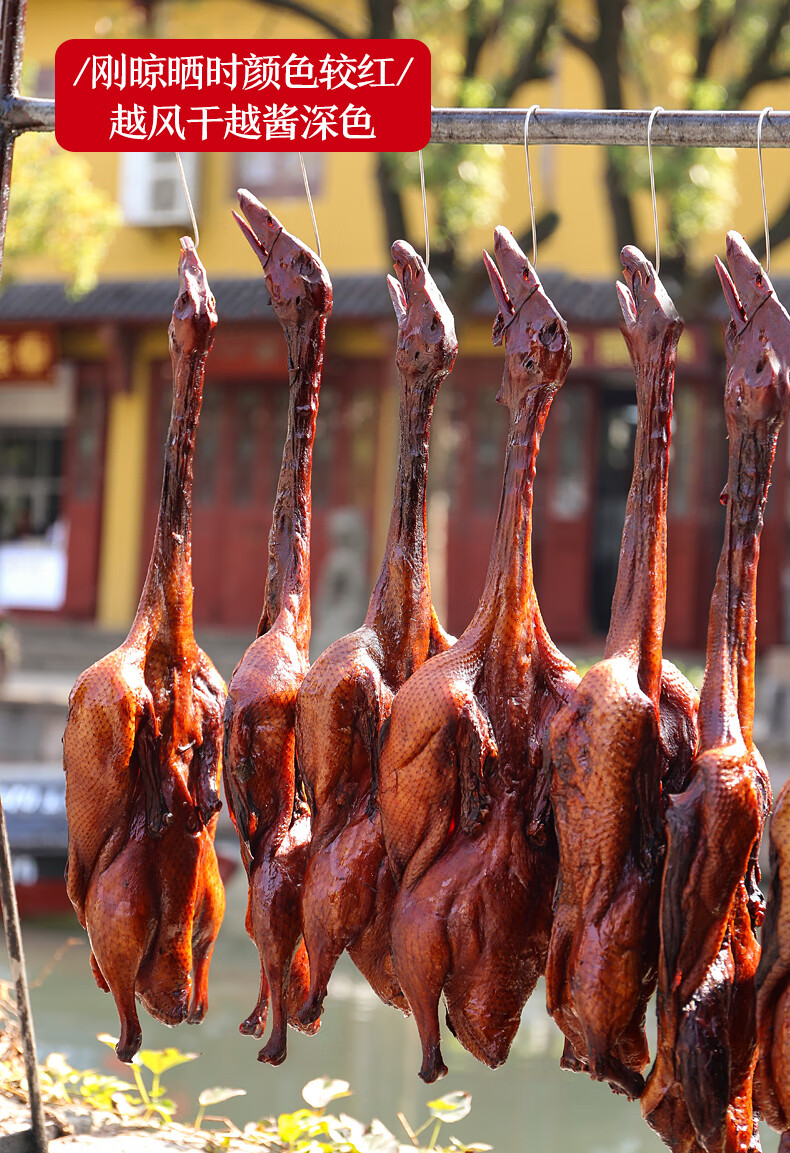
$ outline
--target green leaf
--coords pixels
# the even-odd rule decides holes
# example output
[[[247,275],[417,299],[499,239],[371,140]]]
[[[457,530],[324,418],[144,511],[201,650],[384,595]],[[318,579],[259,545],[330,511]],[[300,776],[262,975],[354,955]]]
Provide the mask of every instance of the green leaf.
[[[229,1134],[221,1138],[211,1135],[208,1139],[204,1148],[206,1153],[222,1153],[230,1148],[231,1135]]]
[[[44,1065],[44,1069],[53,1076],[63,1079],[73,1074],[74,1070],[68,1063],[63,1053],[52,1052],[48,1055]]]
[[[304,1100],[315,1109],[324,1109],[331,1101],[351,1095],[348,1081],[324,1077],[312,1080],[303,1087],[302,1094]]]
[[[378,1119],[374,1119],[368,1129],[363,1135],[356,1138],[355,1145],[360,1153],[399,1153],[399,1143],[395,1137]]]
[[[364,1135],[365,1127],[362,1123],[341,1112],[339,1118],[329,1114],[326,1118],[327,1134],[335,1146],[344,1146],[355,1147],[357,1139]]]
[[[141,1115],[144,1110],[142,1103],[138,1101],[137,1103],[124,1092],[119,1092],[112,1094],[111,1100],[113,1105],[116,1110],[123,1118],[127,1118]]]
[[[169,1123],[172,1120],[175,1113],[175,1104],[171,1101],[165,1100],[149,1106],[144,1115],[144,1120],[152,1119],[156,1120],[157,1124]]]
[[[212,1087],[203,1090],[199,1095],[198,1100],[199,1105],[204,1106],[214,1105],[238,1096],[246,1095],[247,1090],[236,1088]]]
[[[433,1117],[447,1123],[455,1122],[467,1116],[471,1109],[471,1096],[468,1092],[459,1090],[445,1095],[442,1097],[428,1102],[427,1105]]]
[[[59,268],[69,280],[71,293],[80,294],[94,287],[108,248],[122,222],[122,212],[106,192],[92,184],[90,171],[85,157],[63,151],[48,133],[25,133],[25,139],[20,138],[14,159],[14,193],[10,209],[6,251],[10,260],[45,253],[52,269]]]
[[[464,1153],[489,1153],[494,1147],[481,1143],[474,1143],[470,1144],[461,1141],[451,1135],[450,1142],[453,1148],[460,1150]]]
[[[278,1116],[278,1134],[281,1141],[287,1145],[293,1144],[300,1135],[310,1132],[316,1117],[312,1111],[305,1109],[300,1109],[293,1113],[283,1113]]]
[[[198,1058],[202,1054],[196,1053],[186,1053],[174,1048],[169,1048],[162,1050],[140,1050],[134,1059],[134,1063],[141,1065],[146,1068],[155,1075],[160,1075],[169,1069]]]

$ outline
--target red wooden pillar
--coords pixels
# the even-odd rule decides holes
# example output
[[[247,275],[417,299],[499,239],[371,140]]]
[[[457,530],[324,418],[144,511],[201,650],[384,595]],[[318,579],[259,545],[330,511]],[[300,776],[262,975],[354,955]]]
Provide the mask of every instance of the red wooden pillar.
[[[582,644],[588,639],[590,631],[590,591],[592,556],[593,503],[595,499],[599,408],[598,391],[592,380],[570,378],[556,398],[547,424],[536,474],[536,496],[544,505],[543,530],[534,550],[536,590],[549,635],[559,644]]]
[[[90,620],[95,616],[97,595],[101,529],[103,482],[106,441],[107,395],[104,365],[95,363],[81,363],[76,369],[74,415],[68,430],[64,466],[64,489],[63,512],[68,528],[68,551],[67,578],[64,614],[70,617]]]
[[[757,652],[783,643],[783,574],[785,566],[785,543],[786,529],[785,495],[788,476],[786,438],[788,434],[786,430],[781,431],[776,452],[761,538],[757,588]]]

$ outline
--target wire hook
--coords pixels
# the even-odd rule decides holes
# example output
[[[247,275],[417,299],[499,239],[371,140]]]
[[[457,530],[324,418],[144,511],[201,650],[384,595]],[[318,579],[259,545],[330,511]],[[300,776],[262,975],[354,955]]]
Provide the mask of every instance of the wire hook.
[[[197,250],[199,243],[199,231],[182,161],[180,153],[176,152],[175,154],[188,210],[192,225],[194,236],[194,246]]]
[[[658,113],[664,111],[663,106],[655,106],[649,115],[647,130],[647,144],[651,193],[655,242],[655,271],[657,276],[660,269],[660,246],[654,169],[652,151],[652,130],[654,121]]]
[[[524,124],[524,141],[526,168],[527,175],[531,221],[532,239],[532,247],[533,251],[532,262],[533,268],[536,264],[537,256],[537,241],[534,202],[529,155],[528,144],[529,123],[531,115],[539,109],[540,105],[534,104],[526,112]]]
[[[428,218],[425,179],[423,161],[423,150],[419,151],[419,164],[423,211],[425,244],[425,263],[426,269],[429,268],[430,258],[430,250]]]
[[[308,179],[305,165],[302,154],[300,151],[298,154],[303,180],[305,190],[310,212],[316,244],[317,255],[321,260],[321,245]]]
[[[762,132],[763,122],[766,116],[773,111],[773,106],[767,106],[759,113],[757,127],[757,154],[763,213],[766,255],[765,268],[766,273],[770,273],[770,240],[766,194],[762,155]]]

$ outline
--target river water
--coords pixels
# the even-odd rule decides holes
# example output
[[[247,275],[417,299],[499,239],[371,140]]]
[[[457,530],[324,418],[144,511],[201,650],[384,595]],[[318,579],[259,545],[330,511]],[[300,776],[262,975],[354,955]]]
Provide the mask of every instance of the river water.
[[[426,1101],[459,1088],[472,1094],[472,1111],[464,1120],[442,1129],[445,1144],[454,1133],[461,1140],[487,1142],[500,1153],[528,1150],[553,1153],[656,1153],[664,1147],[641,1119],[638,1105],[613,1095],[606,1086],[558,1069],[562,1038],[546,1014],[542,983],[529,1003],[507,1064],[493,1072],[478,1063],[443,1029],[443,1051],[450,1075],[432,1087],[419,1081],[420,1051],[415,1024],[378,1001],[346,957],[342,960],[330,985],[321,1030],[311,1039],[289,1030],[289,1057],[279,1069],[259,1064],[255,1058],[261,1042],[239,1035],[238,1024],[252,1008],[258,988],[258,954],[243,929],[246,881],[240,869],[229,884],[227,913],[216,946],[210,976],[210,1009],[204,1024],[170,1030],[141,1013],[145,1048],[175,1047],[203,1054],[199,1059],[167,1072],[162,1079],[178,1105],[178,1120],[193,1121],[200,1089],[216,1085],[245,1089],[247,1094],[215,1108],[238,1124],[303,1106],[301,1087],[312,1078],[327,1075],[349,1080],[354,1095],[335,1106],[367,1123],[376,1116],[405,1142],[396,1114],[401,1110],[414,1128],[427,1119]],[[31,993],[40,1055],[61,1051],[76,1068],[96,1068],[128,1078],[128,1071],[95,1036],[103,1031],[117,1036],[117,1019],[111,998],[97,989],[89,970],[87,941],[76,920],[66,917],[51,921],[25,921],[23,933],[30,978],[33,983],[70,936],[79,938]],[[8,976],[5,956],[0,969]]]

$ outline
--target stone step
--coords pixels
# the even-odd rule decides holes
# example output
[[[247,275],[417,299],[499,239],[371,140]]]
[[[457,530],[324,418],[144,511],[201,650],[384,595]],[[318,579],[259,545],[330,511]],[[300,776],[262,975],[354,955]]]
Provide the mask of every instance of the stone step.
[[[17,619],[12,622],[19,641],[19,670],[69,674],[74,681],[81,671],[118,646],[125,639],[126,631],[101,629],[95,624],[54,621],[48,623]],[[198,642],[211,658],[224,678],[229,679],[237,662],[254,637],[251,633],[197,628],[196,635]]]

